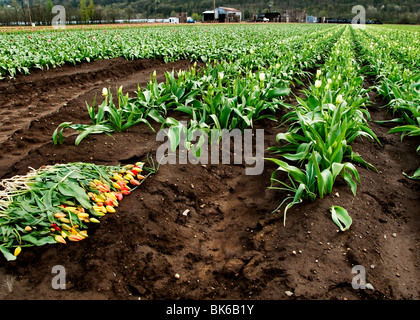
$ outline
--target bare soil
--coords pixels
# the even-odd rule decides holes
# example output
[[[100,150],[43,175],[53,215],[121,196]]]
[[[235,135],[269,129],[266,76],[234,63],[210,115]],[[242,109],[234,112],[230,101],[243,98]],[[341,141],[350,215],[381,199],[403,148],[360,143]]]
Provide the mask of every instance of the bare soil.
[[[387,135],[389,127],[376,125],[373,121],[388,118],[382,106],[386,103],[371,92],[371,127],[380,139],[382,146],[365,139],[356,141],[352,148],[379,170],[378,174],[359,166],[361,181],[355,198],[344,181],[338,181],[331,196],[294,206],[288,213],[285,227],[282,212],[272,212],[287,195],[269,188],[271,174],[277,167],[266,161],[263,174],[254,176],[245,175],[245,165],[196,165],[190,164],[164,165],[137,190],[123,200],[116,213],[103,217],[100,224],[89,227],[89,237],[81,242],[43,246],[23,250],[16,261],[10,263],[0,256],[0,298],[7,300],[95,300],[232,299],[281,300],[296,299],[325,300],[391,300],[402,299],[415,300],[420,298],[420,239],[419,198],[420,182],[407,179],[401,172],[413,173],[420,164],[420,157],[414,153],[420,139],[407,139],[401,142],[399,135]],[[187,60],[166,64],[158,60],[127,61],[121,58],[72,66],[68,65],[47,71],[37,70],[30,75],[0,82],[0,178],[27,173],[29,167],[38,168],[44,165],[79,161],[110,165],[144,160],[148,154],[154,155],[161,143],[145,124],[112,136],[98,135],[88,137],[78,147],[74,146],[75,135],[70,135],[63,145],[53,146],[51,139],[52,133],[61,122],[89,123],[85,102],[92,103],[96,94],[100,100],[102,87],[116,88],[123,85],[124,90],[131,93],[148,82],[154,69],[162,81],[164,71],[185,69],[191,65]],[[331,219],[329,209],[334,204],[347,209],[354,221],[349,231],[341,232]],[[285,129],[270,121],[256,123],[255,129],[264,129],[265,148],[274,145],[276,134]],[[352,289],[352,267],[362,265],[366,271],[366,280],[374,289]],[[60,264],[66,269],[66,290],[54,290],[51,285],[54,275],[51,268]],[[3,282],[15,279],[11,293]],[[181,213],[190,210],[186,216]]]

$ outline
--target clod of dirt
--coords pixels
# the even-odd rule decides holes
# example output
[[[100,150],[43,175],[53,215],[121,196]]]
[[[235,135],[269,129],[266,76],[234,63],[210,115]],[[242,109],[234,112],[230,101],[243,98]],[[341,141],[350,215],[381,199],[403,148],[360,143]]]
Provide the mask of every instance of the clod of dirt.
[[[238,276],[240,272],[244,265],[244,262],[240,259],[235,258],[227,261],[223,267],[223,273],[229,277],[234,276]]]

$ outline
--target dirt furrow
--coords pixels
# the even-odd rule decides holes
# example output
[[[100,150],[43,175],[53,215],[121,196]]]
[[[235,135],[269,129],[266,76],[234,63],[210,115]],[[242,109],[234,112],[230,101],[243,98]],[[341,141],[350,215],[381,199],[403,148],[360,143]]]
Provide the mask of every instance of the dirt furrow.
[[[156,70],[159,81],[164,81],[164,72],[168,71],[185,69],[192,65],[187,61],[181,61],[166,64],[159,60],[137,60],[131,61],[120,58],[96,61],[89,64],[85,63],[76,66],[66,65],[62,67],[50,70],[36,70],[28,76],[19,75],[16,79],[0,81],[0,115],[2,119],[0,130],[0,177],[4,177],[11,166],[35,149],[45,144],[51,144],[53,132],[60,123],[67,121],[75,123],[89,123],[90,120],[86,108],[86,103],[91,105],[96,94],[98,104],[102,101],[101,93],[104,86],[114,90],[120,86],[124,86],[124,92],[134,93],[138,85],[145,86],[149,80],[152,73]]]

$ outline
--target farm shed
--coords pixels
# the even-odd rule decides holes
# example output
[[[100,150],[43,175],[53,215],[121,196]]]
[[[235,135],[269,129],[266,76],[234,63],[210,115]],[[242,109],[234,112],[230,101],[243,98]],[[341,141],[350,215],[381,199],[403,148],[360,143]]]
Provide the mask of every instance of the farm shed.
[[[169,23],[176,23],[174,24],[180,23],[179,18],[177,17],[171,17],[168,19]]]
[[[278,12],[269,12],[264,14],[265,18],[269,19],[270,22],[279,22],[281,19],[281,14]]]
[[[307,16],[306,18],[306,22],[309,23],[318,23],[318,18],[314,16]]]
[[[187,23],[187,12],[180,12],[182,13],[178,13],[177,18],[178,16],[178,22],[181,23]]]
[[[203,16],[204,22],[210,22],[215,21],[223,23],[226,22],[240,22],[242,17],[242,15],[241,11],[233,8],[225,7],[219,7],[214,10],[203,11]]]
[[[306,11],[304,10],[285,10],[281,12],[281,22],[300,22],[302,23],[306,21]]]

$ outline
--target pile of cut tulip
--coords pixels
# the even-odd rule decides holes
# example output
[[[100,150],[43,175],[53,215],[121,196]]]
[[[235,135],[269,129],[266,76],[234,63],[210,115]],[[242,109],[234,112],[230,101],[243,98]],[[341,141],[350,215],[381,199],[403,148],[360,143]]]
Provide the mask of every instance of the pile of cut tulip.
[[[69,241],[79,241],[88,237],[87,230],[89,225],[93,223],[100,223],[99,219],[109,213],[114,213],[123,197],[127,196],[144,181],[150,173],[143,175],[144,162],[139,162],[134,165],[112,166],[102,166],[89,163],[80,163],[58,164],[51,166],[45,166],[37,170],[33,169],[27,174],[23,176],[17,176],[0,181],[0,251],[8,261],[15,260],[24,247],[39,246],[47,244],[61,243],[65,244]]]

